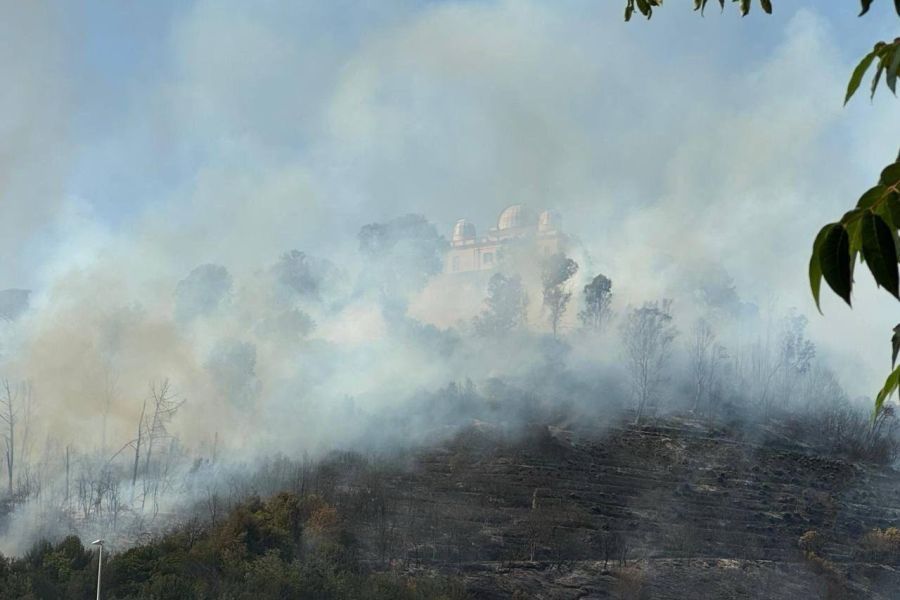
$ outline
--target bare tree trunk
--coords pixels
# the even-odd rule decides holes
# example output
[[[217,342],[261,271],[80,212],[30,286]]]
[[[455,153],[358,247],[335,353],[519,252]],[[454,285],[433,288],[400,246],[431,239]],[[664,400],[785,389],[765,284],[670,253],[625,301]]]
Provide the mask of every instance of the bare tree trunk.
[[[11,401],[8,405],[8,410],[7,414],[9,419],[8,445],[6,454],[7,458],[8,484],[9,493],[13,494],[13,475],[15,459],[15,426]]]
[[[677,332],[671,322],[671,301],[665,299],[660,302],[649,302],[639,307],[630,310],[622,330],[633,397],[637,403],[635,425],[639,425],[647,412],[654,407],[659,398],[660,388],[665,379],[664,372],[672,342]]]
[[[145,399],[137,428],[137,436],[135,442],[135,454],[132,477],[131,494],[130,503],[134,503],[134,493],[136,485],[136,481],[140,462],[140,454],[143,430],[143,425],[146,407],[146,401]]]
[[[104,377],[105,381],[104,388],[104,405],[102,419],[101,452],[104,454],[107,452],[108,418],[111,410],[111,406],[114,398],[117,394],[117,379],[112,374],[111,366],[107,364],[104,371]]]
[[[146,501],[148,492],[153,488],[155,498],[160,482],[158,469],[152,474],[155,480],[151,482],[148,478],[153,467],[152,458],[155,441],[165,439],[169,436],[167,430],[167,425],[183,403],[183,400],[178,400],[175,394],[171,392],[169,380],[165,379],[158,385],[151,383],[151,398],[153,402],[153,415],[146,432],[146,451],[144,461],[144,496],[142,500],[142,511]]]
[[[695,389],[692,410],[698,411],[705,393],[708,393],[711,360],[710,351],[716,337],[710,325],[706,320],[701,318],[695,324],[693,330],[693,338],[691,348],[691,363]]]
[[[70,448],[68,444],[65,449],[65,468],[66,472],[65,481],[65,505],[68,510],[70,487]]]
[[[13,493],[13,477],[15,461],[15,444],[16,412],[15,407],[18,395],[18,391],[14,392],[7,378],[3,383],[3,391],[5,396],[0,402],[0,420],[4,424],[5,460],[7,469],[8,483],[8,491],[11,496]]]
[[[31,437],[33,405],[32,382],[27,380],[22,383],[18,409],[21,417],[18,421],[19,434],[19,448],[16,454],[16,459],[20,467],[20,473],[24,464],[27,478],[28,460],[31,449]]]

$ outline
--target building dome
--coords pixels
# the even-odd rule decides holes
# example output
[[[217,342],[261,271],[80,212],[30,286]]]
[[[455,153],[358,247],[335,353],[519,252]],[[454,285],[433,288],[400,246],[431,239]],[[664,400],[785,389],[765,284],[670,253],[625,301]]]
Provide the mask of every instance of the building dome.
[[[452,242],[456,243],[475,239],[476,235],[475,225],[465,219],[460,219],[455,224],[452,231]]]
[[[499,215],[497,229],[502,230],[521,227],[528,225],[529,221],[527,209],[522,204],[514,204],[504,209]]]
[[[559,222],[560,220],[559,213],[554,210],[546,210],[541,212],[538,219],[538,231],[542,233],[551,232],[559,229]]]

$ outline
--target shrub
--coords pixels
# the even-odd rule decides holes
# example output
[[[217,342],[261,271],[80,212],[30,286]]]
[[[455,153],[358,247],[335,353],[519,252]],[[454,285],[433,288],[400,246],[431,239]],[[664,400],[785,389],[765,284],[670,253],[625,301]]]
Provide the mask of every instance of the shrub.
[[[227,598],[235,600],[261,600],[293,597],[301,600],[384,599],[413,600],[460,600],[467,596],[459,580],[422,575],[408,576],[392,573],[371,573],[359,561],[357,542],[341,525],[342,519],[337,509],[316,496],[301,497],[283,492],[265,501],[255,497],[235,507],[219,524],[202,528],[190,523],[150,542],[110,556],[104,563],[104,596],[110,600],[169,599],[194,598],[200,600]],[[27,598],[93,598],[97,564],[95,555],[84,548],[81,540],[72,536],[55,545],[39,541],[24,558],[8,560],[0,555],[0,600]],[[304,540],[304,525],[319,538],[311,545]]]
[[[824,537],[815,530],[807,530],[799,539],[799,547],[808,555],[819,555],[824,547]]]
[[[880,529],[876,528],[865,534],[862,538],[860,543],[864,555],[867,559],[881,561],[896,562],[900,557],[900,529],[894,527],[890,527],[885,529]]]

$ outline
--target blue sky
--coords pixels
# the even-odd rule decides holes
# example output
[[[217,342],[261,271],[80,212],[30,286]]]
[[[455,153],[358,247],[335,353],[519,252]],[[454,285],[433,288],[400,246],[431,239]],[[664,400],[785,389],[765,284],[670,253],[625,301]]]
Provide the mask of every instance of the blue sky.
[[[149,3],[131,2],[90,2],[81,7],[62,5],[66,68],[73,90],[70,118],[74,143],[78,146],[66,180],[65,194],[83,197],[96,211],[97,218],[116,227],[140,214],[145,206],[190,176],[200,158],[189,151],[184,155],[167,155],[154,151],[153,132],[141,124],[141,97],[146,91],[177,77],[171,45],[172,32],[192,9],[188,2],[161,1]],[[797,10],[812,9],[824,18],[840,43],[841,57],[852,61],[875,40],[890,36],[892,7],[886,2],[877,3],[868,17],[855,19],[857,8],[853,2],[781,2],[771,18],[756,10],[748,17],[740,20],[731,6],[723,16],[713,7],[702,20],[685,6],[665,6],[650,23],[638,18],[629,25],[619,24],[621,9],[616,2],[562,2],[557,10],[577,14],[583,19],[613,22],[640,43],[659,49],[656,57],[661,63],[674,57],[692,57],[709,64],[704,68],[738,69],[765,59],[767,48],[773,44]],[[316,29],[324,37],[334,39],[334,47],[349,53],[364,36],[392,22],[415,18],[441,2],[385,2],[383,10],[373,10],[370,3],[346,2],[308,3],[284,11],[298,32]],[[301,154],[308,140],[295,139],[292,149]],[[262,3],[263,12],[279,13],[277,3]],[[127,154],[109,149],[127,146]]]

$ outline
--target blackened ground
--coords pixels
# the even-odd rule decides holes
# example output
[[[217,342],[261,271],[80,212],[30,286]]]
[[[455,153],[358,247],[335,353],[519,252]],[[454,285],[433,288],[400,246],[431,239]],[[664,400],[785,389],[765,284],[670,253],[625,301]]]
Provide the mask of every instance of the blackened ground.
[[[709,428],[703,421],[670,417],[642,427],[623,425],[605,431],[586,422],[535,426],[511,435],[497,426],[477,422],[445,444],[408,455],[403,464],[370,462],[352,454],[335,456],[318,467],[302,484],[337,504],[360,541],[365,560],[374,568],[459,574],[476,598],[852,598],[900,598],[900,551],[873,555],[862,541],[867,532],[900,524],[900,474],[889,468],[866,465],[823,454],[790,439],[788,427]],[[816,531],[812,553],[800,548],[801,535]]]

